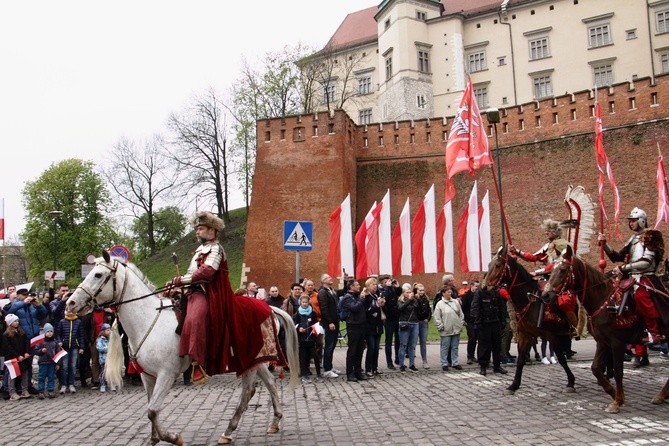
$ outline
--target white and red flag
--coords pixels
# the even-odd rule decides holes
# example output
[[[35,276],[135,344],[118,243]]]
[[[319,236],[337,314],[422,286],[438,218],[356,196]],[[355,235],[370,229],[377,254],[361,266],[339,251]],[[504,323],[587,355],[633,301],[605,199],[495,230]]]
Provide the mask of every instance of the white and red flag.
[[[357,254],[356,258],[355,277],[360,279],[379,274],[379,231],[380,215],[382,207],[382,203],[374,202],[360,226],[355,236],[355,241]]]
[[[467,205],[458,223],[457,232],[459,259],[462,272],[473,272],[480,271],[480,248],[478,204],[477,193],[477,183],[475,182]]]
[[[35,346],[44,341],[45,337],[45,335],[43,334],[41,334],[31,338],[30,342],[30,346],[31,348]]]
[[[617,186],[615,182],[611,167],[608,158],[604,149],[603,140],[601,109],[599,103],[595,102],[595,109],[596,124],[595,129],[595,144],[597,165],[599,172],[599,178],[598,187],[600,208],[605,218],[608,220],[605,209],[604,200],[604,174],[608,177],[609,183],[612,190],[614,201],[614,216],[615,232],[619,239],[622,240],[622,236],[620,232],[618,223],[620,212],[620,198]]]
[[[325,331],[323,327],[320,322],[317,322],[311,326],[311,333],[315,336],[324,335]]]
[[[479,238],[480,244],[481,266],[480,271],[487,271],[487,268],[491,261],[492,257],[491,231],[490,220],[490,211],[489,194],[487,190],[479,208]]]
[[[488,138],[474,94],[471,78],[468,78],[467,84],[450,131],[446,151],[446,162],[447,178],[445,190],[445,202],[450,201],[455,195],[455,189],[452,179],[455,174],[467,170],[471,175],[476,170],[486,165],[492,164],[493,160],[489,149]]]
[[[454,266],[453,224],[452,211],[452,202],[448,201],[443,207],[437,218],[436,223],[437,249],[438,270],[441,272],[454,272]]]
[[[4,361],[4,364],[6,368],[9,373],[10,379],[14,379],[19,376],[21,375],[21,373],[18,361],[16,358],[10,360]]]
[[[410,214],[409,197],[406,202],[401,212],[398,222],[393,231],[392,238],[392,275],[396,276],[401,275],[411,275],[412,271],[411,247],[411,219]]]
[[[437,273],[436,240],[435,202],[434,191],[434,185],[432,185],[424,197],[416,214],[413,219],[411,226],[412,242],[412,273]]]
[[[392,235],[391,228],[390,202],[389,188],[381,202],[381,207],[379,227],[379,274],[393,274],[393,270],[391,244]]]
[[[658,193],[658,198],[657,217],[654,229],[658,227],[662,221],[669,224],[669,202],[668,204],[669,197],[667,189],[667,183],[665,169],[663,162],[663,158],[660,152],[658,159],[656,182]]]
[[[0,240],[4,241],[5,237],[4,236],[4,198],[0,198]]]
[[[343,271],[354,272],[352,225],[350,195],[349,193],[338,208],[334,210],[329,219],[330,232],[328,252],[328,274],[332,277],[341,277]]]
[[[69,353],[65,350],[62,350],[58,352],[52,357],[52,359],[54,363],[58,363],[60,359],[67,355]]]

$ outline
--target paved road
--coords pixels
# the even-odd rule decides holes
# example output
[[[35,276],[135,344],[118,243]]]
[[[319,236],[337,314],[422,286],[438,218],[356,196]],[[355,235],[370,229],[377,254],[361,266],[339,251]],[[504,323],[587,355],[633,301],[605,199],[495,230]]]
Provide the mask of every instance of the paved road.
[[[284,415],[280,433],[269,436],[264,433],[271,417],[267,392],[261,386],[234,435],[236,445],[478,445],[482,444],[535,445],[632,445],[669,443],[669,404],[654,406],[648,402],[669,377],[669,362],[652,353],[650,367],[634,369],[626,362],[625,377],[627,401],[620,414],[612,415],[601,410],[610,400],[596,384],[589,369],[595,343],[589,339],[575,342],[573,347],[578,353],[570,365],[576,376],[576,394],[561,393],[566,379],[559,365],[535,364],[525,368],[523,385],[515,396],[504,396],[504,388],[511,382],[511,374],[480,376],[475,366],[466,366],[464,371],[445,373],[438,369],[438,345],[429,345],[429,355],[433,368],[416,373],[387,371],[375,379],[361,383],[348,383],[342,378],[300,387],[294,395],[283,389]],[[51,400],[0,401],[3,426],[0,445],[149,445],[150,426],[146,414],[146,400],[142,388],[129,386],[116,394],[104,394],[86,389]],[[216,376],[202,387],[187,387],[177,382],[168,398],[163,417],[166,427],[181,432],[187,445],[215,445],[233,412],[241,391],[234,376]],[[346,347],[337,347],[335,367],[343,370]],[[381,352],[381,363],[386,364]]]

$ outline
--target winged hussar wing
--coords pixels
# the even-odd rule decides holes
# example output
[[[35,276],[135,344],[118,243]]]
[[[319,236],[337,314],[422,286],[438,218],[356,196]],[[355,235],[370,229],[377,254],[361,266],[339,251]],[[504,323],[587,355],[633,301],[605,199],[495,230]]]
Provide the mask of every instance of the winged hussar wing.
[[[567,238],[573,248],[575,253],[580,256],[586,254],[590,251],[590,241],[596,230],[595,219],[595,206],[590,196],[585,193],[585,189],[581,186],[573,186],[569,185],[564,201],[569,211],[569,220],[562,222],[562,226],[567,228]]]

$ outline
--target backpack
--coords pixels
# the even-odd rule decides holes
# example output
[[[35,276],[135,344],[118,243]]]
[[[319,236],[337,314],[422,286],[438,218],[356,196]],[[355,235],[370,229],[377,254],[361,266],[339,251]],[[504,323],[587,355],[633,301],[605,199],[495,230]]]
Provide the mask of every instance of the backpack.
[[[349,295],[347,294],[339,300],[337,308],[340,321],[346,321],[349,316],[350,311],[349,310],[349,309],[344,307],[344,303],[349,297]]]

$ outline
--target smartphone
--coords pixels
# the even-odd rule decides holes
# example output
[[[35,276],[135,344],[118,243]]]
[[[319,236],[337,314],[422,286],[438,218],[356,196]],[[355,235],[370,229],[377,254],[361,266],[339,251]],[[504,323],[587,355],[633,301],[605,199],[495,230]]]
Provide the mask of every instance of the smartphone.
[[[257,292],[257,296],[255,296],[259,299],[265,299],[266,297],[266,290],[263,288],[258,288]]]

